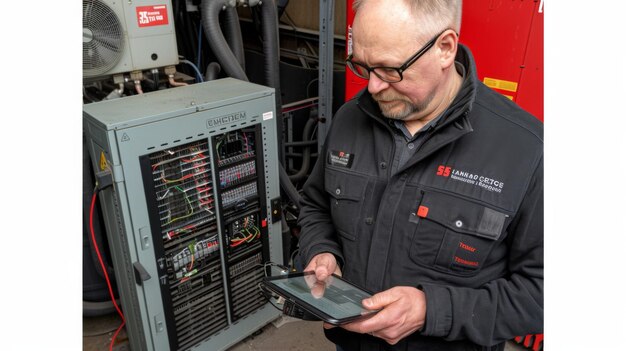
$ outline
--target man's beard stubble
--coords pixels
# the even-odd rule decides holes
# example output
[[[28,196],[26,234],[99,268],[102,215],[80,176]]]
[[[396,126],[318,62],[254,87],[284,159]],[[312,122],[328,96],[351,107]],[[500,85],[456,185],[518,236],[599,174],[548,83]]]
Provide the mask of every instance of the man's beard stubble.
[[[415,104],[403,96],[397,96],[394,94],[386,94],[382,93],[372,95],[373,98],[378,104],[382,114],[388,118],[398,120],[404,120],[417,113],[424,111],[433,99],[435,94],[430,94],[426,100],[418,104]],[[393,101],[393,106],[388,106],[388,104],[380,103],[381,99],[383,101]],[[402,108],[398,109],[396,104],[402,103]]]

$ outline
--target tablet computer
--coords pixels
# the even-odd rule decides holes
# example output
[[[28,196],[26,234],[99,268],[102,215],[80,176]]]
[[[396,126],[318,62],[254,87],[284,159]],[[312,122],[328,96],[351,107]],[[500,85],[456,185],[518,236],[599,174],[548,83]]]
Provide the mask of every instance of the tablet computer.
[[[377,312],[365,309],[362,305],[362,300],[371,297],[371,293],[357,286],[334,274],[324,282],[316,281],[314,272],[310,271],[269,277],[264,278],[264,284],[267,288],[329,324],[339,325],[354,321],[371,316]]]

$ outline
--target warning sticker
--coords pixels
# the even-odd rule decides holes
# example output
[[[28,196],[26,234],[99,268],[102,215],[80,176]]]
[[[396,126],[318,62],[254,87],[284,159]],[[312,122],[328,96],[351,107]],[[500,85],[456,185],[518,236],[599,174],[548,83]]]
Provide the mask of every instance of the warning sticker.
[[[101,151],[100,158],[99,166],[102,171],[106,169],[108,164],[105,156],[104,151]]]
[[[168,20],[167,9],[166,5],[155,5],[151,6],[140,6],[136,7],[136,11],[138,24],[139,27],[144,27],[164,25],[168,25]]]
[[[485,77],[482,82],[489,87],[503,90],[507,91],[516,92],[518,87],[518,83],[516,82],[497,79]]]

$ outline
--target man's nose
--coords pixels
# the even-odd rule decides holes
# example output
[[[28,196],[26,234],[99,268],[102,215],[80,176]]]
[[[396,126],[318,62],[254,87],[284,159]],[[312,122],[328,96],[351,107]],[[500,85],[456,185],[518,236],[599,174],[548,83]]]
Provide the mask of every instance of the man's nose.
[[[372,72],[371,71],[368,83],[368,90],[370,94],[375,94],[385,89],[390,85],[386,82],[380,79],[377,75]]]

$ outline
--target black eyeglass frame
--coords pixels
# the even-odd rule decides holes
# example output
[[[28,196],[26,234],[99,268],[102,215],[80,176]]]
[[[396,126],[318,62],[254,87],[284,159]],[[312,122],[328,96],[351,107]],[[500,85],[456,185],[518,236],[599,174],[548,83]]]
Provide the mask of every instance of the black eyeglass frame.
[[[451,28],[448,28],[438,34],[428,42],[405,62],[405,63],[398,67],[378,66],[370,67],[361,63],[352,61],[353,55],[352,53],[346,58],[345,63],[355,75],[361,78],[369,80],[372,72],[381,80],[388,83],[396,83],[403,80],[403,72],[406,70],[422,56],[434,45],[441,35]],[[376,69],[395,70],[399,76],[399,80],[390,80],[383,78],[380,74],[375,71]],[[366,77],[358,73],[357,69],[353,66],[357,65],[363,68],[368,72],[368,76]]]

